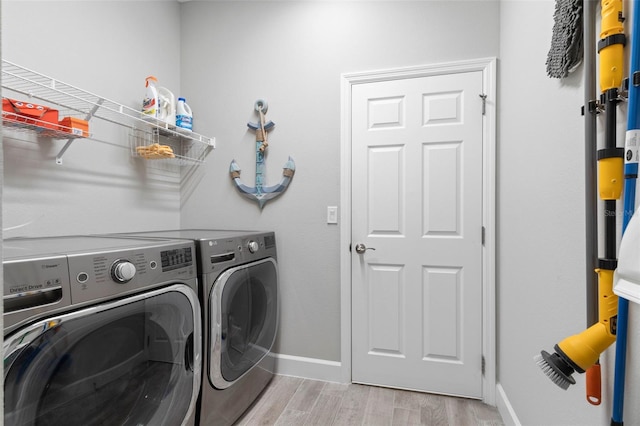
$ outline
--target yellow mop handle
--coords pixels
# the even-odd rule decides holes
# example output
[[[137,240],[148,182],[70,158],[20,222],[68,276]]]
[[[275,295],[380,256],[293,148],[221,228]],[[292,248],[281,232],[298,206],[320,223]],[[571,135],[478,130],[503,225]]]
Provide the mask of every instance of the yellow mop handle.
[[[602,11],[600,39],[598,46],[598,51],[600,55],[600,88],[602,93],[609,89],[620,87],[623,79],[624,57],[624,47],[626,43],[626,38],[624,34],[624,30],[622,14],[622,0],[602,0],[601,5]]]

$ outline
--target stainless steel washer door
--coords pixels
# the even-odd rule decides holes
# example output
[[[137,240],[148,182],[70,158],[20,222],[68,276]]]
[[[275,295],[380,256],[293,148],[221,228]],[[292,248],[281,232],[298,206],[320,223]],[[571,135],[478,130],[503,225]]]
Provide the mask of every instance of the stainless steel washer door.
[[[201,369],[201,346],[200,309],[195,292],[186,285],[177,284],[165,288],[42,320],[5,337],[4,348],[5,378],[5,425],[181,425],[194,409],[199,390]]]
[[[209,327],[210,338],[209,377],[211,382],[218,390],[227,388],[249,371],[269,353],[275,340],[278,321],[278,283],[276,260],[269,258],[228,269],[221,274],[214,283],[209,296]]]

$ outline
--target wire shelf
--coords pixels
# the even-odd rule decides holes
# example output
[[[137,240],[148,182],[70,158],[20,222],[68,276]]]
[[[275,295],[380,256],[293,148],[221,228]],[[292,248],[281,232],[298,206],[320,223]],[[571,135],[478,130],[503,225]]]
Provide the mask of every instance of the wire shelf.
[[[202,145],[195,151],[208,153],[215,145],[215,139],[193,132],[186,131],[151,117],[143,117],[141,112],[103,97],[81,89],[2,59],[2,87],[23,95],[55,104],[60,107],[80,115],[87,121],[94,117],[119,125],[129,127],[134,132],[140,127],[149,128],[154,133],[170,139],[174,139],[185,145]],[[199,156],[194,158],[189,158],[190,164],[198,164],[204,161]],[[13,126],[13,120],[6,120],[3,113],[3,125]],[[25,130],[33,130],[47,136],[50,133],[43,133],[37,125],[34,129],[21,128]],[[71,139],[74,135],[65,135],[64,138]]]
[[[3,126],[13,131],[21,131],[36,132],[39,136],[57,139],[74,139],[90,137],[91,134],[76,128],[72,128],[58,124],[55,124],[30,117],[5,111],[2,111],[2,122]]]

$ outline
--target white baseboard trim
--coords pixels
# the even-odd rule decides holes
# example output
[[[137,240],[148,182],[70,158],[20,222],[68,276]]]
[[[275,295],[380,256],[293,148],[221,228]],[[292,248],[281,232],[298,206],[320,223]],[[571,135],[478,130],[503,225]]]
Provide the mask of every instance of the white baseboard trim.
[[[496,386],[496,394],[497,392],[496,405],[498,410],[506,426],[522,426],[522,425],[508,399],[503,387],[498,383]]]
[[[342,377],[342,366],[340,362],[311,358],[302,357],[283,354],[272,354],[276,359],[276,364],[275,373],[281,375],[292,376],[339,383],[343,382]]]

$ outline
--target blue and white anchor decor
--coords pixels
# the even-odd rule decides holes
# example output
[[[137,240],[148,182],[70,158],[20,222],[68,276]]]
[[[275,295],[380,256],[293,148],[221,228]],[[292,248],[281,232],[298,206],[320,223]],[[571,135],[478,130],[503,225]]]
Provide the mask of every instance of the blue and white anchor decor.
[[[265,122],[265,115],[269,106],[263,99],[258,99],[255,103],[255,110],[259,113],[260,123],[254,123],[250,122],[246,125],[256,132],[256,166],[255,187],[250,187],[242,183],[240,176],[241,170],[235,160],[231,161],[229,172],[240,194],[258,203],[261,210],[266,202],[279,196],[286,190],[291,181],[295,172],[295,164],[293,159],[289,156],[288,160],[285,164],[283,170],[283,176],[278,184],[271,186],[264,186],[265,155],[268,144],[267,138],[268,134],[268,130],[272,129],[276,124],[271,121]]]

